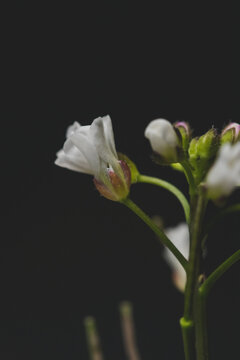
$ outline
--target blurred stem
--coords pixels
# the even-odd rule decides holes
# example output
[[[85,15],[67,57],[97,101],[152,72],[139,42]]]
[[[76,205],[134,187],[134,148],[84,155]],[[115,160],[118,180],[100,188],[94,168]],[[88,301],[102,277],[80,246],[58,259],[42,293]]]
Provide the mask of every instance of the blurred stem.
[[[86,317],[84,321],[86,334],[88,346],[90,360],[103,360],[103,356],[101,348],[99,336],[97,331],[95,319],[92,317]]]
[[[125,350],[128,360],[140,360],[140,357],[138,349],[136,343],[135,333],[134,328],[134,324],[132,310],[132,304],[129,302],[122,302],[120,305],[120,309],[121,321],[123,338]]]
[[[152,221],[150,217],[139,208],[129,197],[125,199],[120,202],[125,205],[131,210],[148,225],[151,229],[159,238],[163,244],[164,245],[173,253],[185,270],[186,270],[187,266],[187,260],[175,246],[162,230]]]
[[[183,208],[185,215],[185,217],[188,224],[189,221],[190,211],[190,207],[188,202],[186,198],[182,192],[176,187],[170,183],[161,179],[144,175],[139,175],[137,181],[140,183],[146,183],[156,185],[161,187],[167,190],[176,196],[180,202]]]
[[[201,293],[205,296],[207,296],[209,292],[217,280],[233,265],[238,261],[240,260],[240,249],[228,258],[220,265],[215,269],[201,286],[200,285],[199,292]]]

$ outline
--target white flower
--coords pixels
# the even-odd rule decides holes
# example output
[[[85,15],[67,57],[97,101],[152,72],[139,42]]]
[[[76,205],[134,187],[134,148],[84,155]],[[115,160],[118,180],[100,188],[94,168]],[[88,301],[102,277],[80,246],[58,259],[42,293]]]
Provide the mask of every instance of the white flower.
[[[172,242],[187,260],[189,257],[189,242],[190,244],[189,235],[189,231],[187,223],[181,223],[175,227],[172,227],[165,230],[166,234]],[[165,247],[163,255],[165,259],[173,271],[173,281],[175,285],[180,291],[184,292],[185,287],[186,283],[186,273],[183,267],[169,249]]]
[[[150,122],[145,131],[144,135],[150,142],[152,148],[155,153],[159,154],[162,158],[168,162],[177,162],[177,156],[178,138],[176,133],[171,123],[164,119],[157,119]]]
[[[207,189],[209,198],[216,200],[229,196],[237,186],[240,186],[240,142],[239,142],[232,145],[229,143],[224,144],[220,149],[216,161],[210,169],[207,175],[205,184]]]
[[[59,166],[83,173],[89,174],[94,176],[94,182],[100,193],[109,199],[114,200],[120,200],[125,197],[126,197],[129,191],[131,174],[127,164],[119,159],[116,151],[111,119],[109,116],[108,116],[96,118],[90,126],[81,126],[77,121],[67,129],[66,138],[67,138],[62,149],[57,153],[57,157],[55,164]]]

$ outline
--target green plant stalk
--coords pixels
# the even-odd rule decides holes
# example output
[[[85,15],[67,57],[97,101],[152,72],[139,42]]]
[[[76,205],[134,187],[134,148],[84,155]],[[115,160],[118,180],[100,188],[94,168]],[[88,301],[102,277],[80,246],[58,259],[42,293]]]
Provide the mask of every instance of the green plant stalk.
[[[120,202],[125,205],[131,210],[148,225],[161,241],[175,256],[183,267],[185,270],[187,267],[187,263],[188,263],[186,259],[161,229],[152,221],[150,217],[139,208],[129,197],[125,199]]]
[[[183,319],[180,323],[182,327],[183,340],[185,337],[184,347],[186,360],[195,360],[195,346],[194,341],[195,325],[195,309],[196,291],[198,282],[199,270],[201,258],[201,239],[202,223],[205,211],[206,205],[206,200],[203,195],[201,188],[200,187],[198,195],[193,195],[191,199],[191,206],[190,231],[190,252],[188,265],[187,272],[187,281],[185,290],[184,311]],[[183,321],[185,325],[185,329],[182,325]],[[186,329],[188,323],[190,328]]]
[[[186,160],[182,160],[180,163],[182,166],[187,180],[189,185],[189,192],[191,199],[196,193],[196,186],[195,182],[191,169],[189,162]]]
[[[208,350],[208,346],[207,325],[207,306],[206,302],[207,298],[198,288],[196,296],[196,319],[195,323],[196,331],[196,342],[197,360],[207,360],[209,359]]]
[[[195,353],[194,340],[195,342],[194,335],[194,326],[193,321],[186,321],[183,316],[180,320],[180,324],[182,332],[183,343],[184,347],[185,360],[190,360],[195,359]]]
[[[190,213],[190,207],[188,202],[186,198],[182,192],[176,187],[170,183],[161,179],[144,175],[139,175],[137,181],[137,182],[142,183],[146,183],[151,184],[162,187],[163,188],[167,190],[176,196],[180,202],[183,208],[185,215],[185,216],[187,223],[189,223]]]

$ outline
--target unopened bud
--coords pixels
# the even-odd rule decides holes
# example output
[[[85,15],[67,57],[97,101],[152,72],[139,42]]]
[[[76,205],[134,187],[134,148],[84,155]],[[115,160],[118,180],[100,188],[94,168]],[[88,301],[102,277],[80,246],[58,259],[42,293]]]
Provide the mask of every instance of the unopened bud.
[[[182,148],[185,153],[188,149],[191,135],[191,132],[189,124],[185,122],[180,121],[174,124],[174,128],[175,128],[179,137],[182,147]]]
[[[206,159],[210,159],[214,157],[215,156],[218,149],[219,141],[216,129],[212,128],[205,134],[200,137],[198,141],[198,152],[200,157]]]
[[[194,138],[191,142],[188,149],[189,157],[190,162],[193,169],[193,173],[198,183],[203,179],[212,163],[212,159],[214,159],[219,146],[219,138],[215,129],[213,128],[199,138]]]
[[[221,144],[222,145],[228,142],[232,143],[233,144],[240,140],[240,124],[236,123],[230,123],[228,126],[223,129],[220,140]]]
[[[174,128],[170,122],[164,119],[157,119],[152,121],[151,121],[145,130],[145,136],[150,142],[152,148],[154,152],[159,159],[159,163],[160,162],[167,164],[178,162],[178,150],[180,149],[179,145],[179,141],[176,132]]]

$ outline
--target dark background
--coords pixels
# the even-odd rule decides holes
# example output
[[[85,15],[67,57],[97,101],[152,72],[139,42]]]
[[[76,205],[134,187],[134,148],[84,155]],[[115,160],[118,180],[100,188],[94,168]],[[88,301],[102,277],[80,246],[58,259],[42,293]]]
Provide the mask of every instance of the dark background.
[[[82,318],[88,315],[96,316],[106,360],[125,360],[122,346],[118,308],[119,301],[128,300],[133,302],[138,341],[143,360],[168,359],[183,359],[181,337],[178,321],[182,313],[183,297],[172,285],[170,270],[161,257],[162,247],[151,231],[123,206],[101,198],[94,188],[91,177],[62,169],[54,165],[56,151],[62,147],[67,126],[75,120],[86,126],[95,118],[109,113],[113,122],[117,149],[129,155],[137,164],[141,172],[165,178],[178,185],[186,192],[186,185],[182,175],[166,168],[158,167],[150,161],[151,148],[143,135],[146,125],[155,118],[162,117],[171,121],[184,120],[190,122],[197,136],[206,131],[214,124],[219,130],[231,120],[239,122],[236,112],[236,95],[233,90],[233,63],[231,13],[227,5],[192,5],[182,2],[175,4],[168,2],[90,1],[51,6],[39,2],[11,4],[2,13],[3,90],[2,123],[1,141],[3,148],[1,160],[3,182],[1,256],[1,295],[0,338],[2,359],[88,359]],[[239,346],[239,274],[240,268],[238,263],[222,278],[209,298],[209,324],[211,359],[237,359]],[[132,189],[132,198],[151,215],[159,214],[163,217],[165,226],[173,226],[184,220],[182,210],[175,197],[163,190],[146,185],[135,185]],[[234,215],[223,222],[212,232],[208,244],[207,271],[211,271],[224,259],[239,247],[239,215]],[[230,201],[234,202],[239,195],[236,191]]]

